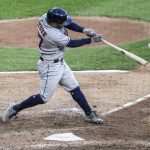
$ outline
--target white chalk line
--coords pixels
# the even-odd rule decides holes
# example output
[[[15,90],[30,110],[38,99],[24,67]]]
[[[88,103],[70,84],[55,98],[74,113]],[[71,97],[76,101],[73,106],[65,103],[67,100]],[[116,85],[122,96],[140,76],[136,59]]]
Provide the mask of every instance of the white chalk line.
[[[41,112],[45,113],[58,112],[62,111],[65,112],[69,112],[80,113],[82,111],[80,109],[76,108],[66,108],[64,109],[51,110],[44,110]]]
[[[101,114],[102,116],[109,115],[111,114],[119,111],[132,106],[137,104],[138,103],[146,100],[146,99],[150,97],[150,94],[148,94],[135,100],[131,102],[129,102],[125,104],[121,105],[123,106],[117,107],[107,112]]]
[[[125,70],[86,70],[84,71],[72,71],[75,73],[126,73],[130,71]],[[0,72],[0,74],[31,74],[38,73],[38,71],[12,71],[8,72]]]
[[[46,115],[52,113],[60,114],[64,114],[68,113],[68,115],[71,115],[75,113],[78,114],[83,114],[83,113],[80,109],[76,108],[67,108],[63,109],[53,109],[49,110],[51,109],[43,110],[33,110],[32,112],[38,114],[36,113],[40,114],[38,113]],[[25,111],[25,112],[21,114],[23,115],[28,115],[29,114],[30,116],[31,112],[31,111]]]
[[[38,73],[38,71],[12,71],[8,72],[0,72],[0,74],[31,74]]]

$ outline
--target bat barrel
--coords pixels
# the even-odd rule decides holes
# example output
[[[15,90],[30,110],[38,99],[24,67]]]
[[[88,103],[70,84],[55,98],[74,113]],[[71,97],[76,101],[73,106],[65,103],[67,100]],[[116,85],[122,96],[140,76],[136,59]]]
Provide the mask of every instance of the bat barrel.
[[[102,40],[103,42],[112,47],[118,51],[122,53],[122,54],[127,56],[140,64],[145,66],[148,62],[142,58],[136,55],[121,48],[103,39]]]

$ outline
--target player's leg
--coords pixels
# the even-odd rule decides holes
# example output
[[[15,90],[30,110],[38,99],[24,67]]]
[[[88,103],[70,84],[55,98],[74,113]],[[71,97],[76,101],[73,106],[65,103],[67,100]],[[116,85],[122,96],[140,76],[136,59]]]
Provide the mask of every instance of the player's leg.
[[[40,86],[40,90],[39,94],[30,96],[30,97],[18,104],[11,104],[6,110],[3,115],[2,120],[4,122],[6,122],[15,115],[19,112],[24,109],[48,102],[48,100],[50,100],[55,90],[62,75],[61,71],[62,72],[63,72],[61,68],[61,67],[56,66],[56,67],[52,69],[54,66],[47,64],[46,64],[43,62],[39,62],[38,64],[40,76],[41,78]],[[58,69],[59,67],[59,71]]]
[[[5,122],[6,122],[14,116],[20,111],[27,108],[35,106],[41,104],[45,103],[44,102],[41,97],[40,94],[35,95],[31,96],[19,104],[11,103],[5,111],[3,115],[2,116],[2,121]]]
[[[91,109],[84,95],[80,89],[79,84],[75,78],[71,70],[68,65],[64,62],[64,69],[65,67],[64,73],[61,79],[60,84],[61,85],[69,92],[71,93],[71,95],[76,102],[78,103],[85,113],[86,114],[90,114],[92,110]]]
[[[96,113],[96,112],[91,110],[90,106],[89,106],[87,101],[84,95],[80,89],[80,87],[78,87],[70,91],[71,94],[73,98],[81,107],[84,111],[86,116],[85,119],[86,121],[94,123],[102,123],[103,121]]]
[[[52,97],[55,91],[64,71],[64,66],[63,68],[62,62],[57,62],[59,63],[52,63],[51,65],[51,63],[46,66],[47,69],[47,71],[45,71],[46,69],[43,69],[43,65],[39,65],[40,70],[39,73],[41,78],[40,87],[40,94],[44,102],[45,103],[49,101]],[[41,61],[41,64],[45,64],[45,62]]]
[[[100,119],[96,113],[92,111],[91,107],[90,107],[86,98],[80,88],[78,83],[75,78],[71,70],[67,64],[65,63],[64,62],[65,67],[65,71],[61,79],[60,84],[61,85],[68,91],[70,92],[72,97],[79,105],[83,110],[85,112],[86,116],[86,120],[90,122],[98,123],[102,123],[103,121],[104,120]]]
[[[90,106],[89,105],[87,100],[80,88],[79,86],[70,91],[72,98],[78,103],[85,113],[86,115],[90,115],[92,111]]]

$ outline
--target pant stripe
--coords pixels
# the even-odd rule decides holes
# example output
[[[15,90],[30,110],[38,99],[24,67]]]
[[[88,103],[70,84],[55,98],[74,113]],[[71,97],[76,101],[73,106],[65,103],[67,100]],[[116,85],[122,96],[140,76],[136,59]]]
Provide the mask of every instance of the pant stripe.
[[[41,95],[43,98],[46,90],[48,80],[49,74],[48,76],[49,68],[50,68],[49,65],[48,63],[48,65],[47,76],[45,86],[43,92],[43,94]]]

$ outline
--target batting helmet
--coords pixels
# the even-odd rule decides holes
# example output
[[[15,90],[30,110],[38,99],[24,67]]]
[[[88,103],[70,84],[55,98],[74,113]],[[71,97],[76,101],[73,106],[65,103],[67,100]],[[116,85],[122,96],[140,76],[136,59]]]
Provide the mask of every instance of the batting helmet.
[[[67,19],[67,13],[64,9],[56,7],[49,9],[47,13],[47,21],[50,25],[50,23],[63,24]]]

